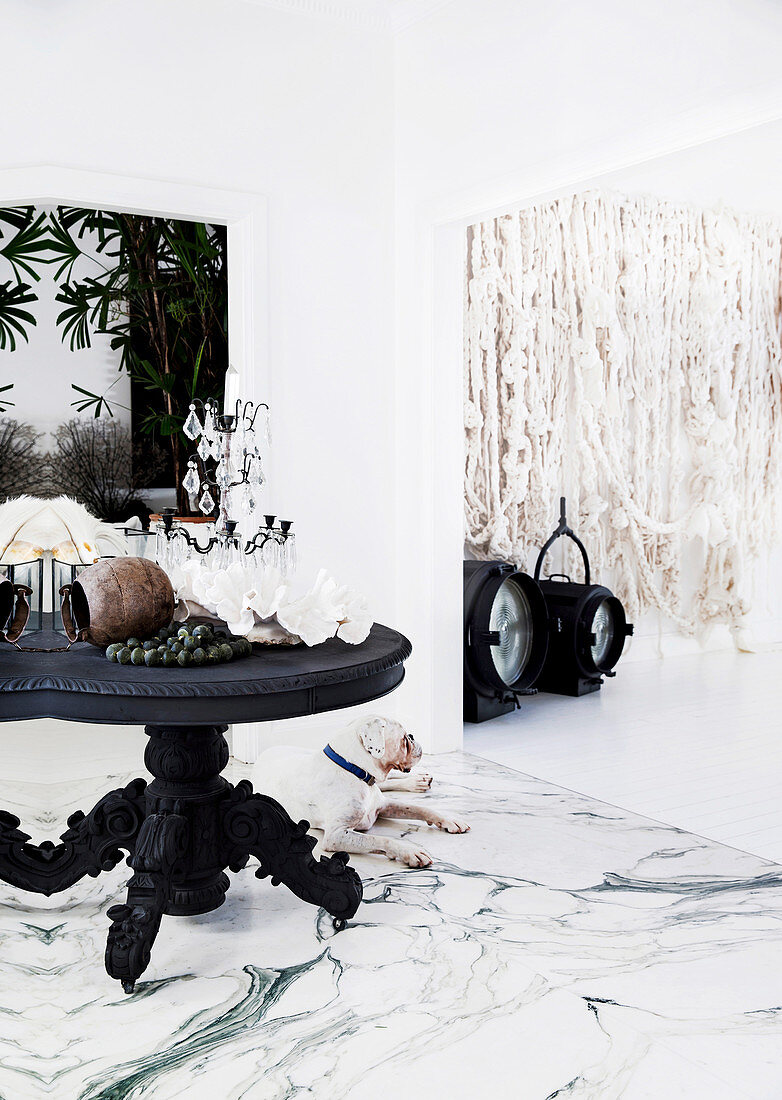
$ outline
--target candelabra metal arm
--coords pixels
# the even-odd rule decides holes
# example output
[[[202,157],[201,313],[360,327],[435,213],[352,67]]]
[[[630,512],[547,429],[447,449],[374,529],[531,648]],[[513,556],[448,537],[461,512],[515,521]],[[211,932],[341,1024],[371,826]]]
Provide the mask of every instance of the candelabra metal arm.
[[[245,555],[251,555],[254,551],[262,548],[267,542],[276,537],[277,532],[270,530],[258,531],[254,537],[246,543],[244,550]]]
[[[206,402],[199,398],[196,397],[191,400],[190,404],[202,414],[202,416],[205,416],[211,404],[210,398]]]
[[[239,481],[232,483],[232,487],[249,482],[250,469],[253,461],[258,462],[259,460],[254,454],[245,454]]]
[[[266,515],[267,526],[259,530],[244,546],[244,554],[249,556],[256,550],[260,549],[270,541],[274,540],[281,544],[294,537],[291,527],[293,521],[281,520],[279,528],[273,525],[276,517]],[[168,541],[172,541],[178,537],[182,538],[190,548],[200,555],[207,555],[220,541],[220,535],[212,535],[205,545],[201,545],[188,531],[181,527],[172,528],[173,510],[169,509],[163,513],[164,532]],[[235,537],[237,521],[227,520],[224,534],[230,537]]]
[[[235,488],[249,482],[250,469],[253,462],[260,462],[259,458],[252,454],[245,454],[239,479],[229,482],[225,489]],[[201,484],[217,491],[218,495],[222,490],[218,482],[208,474],[204,466],[204,476]],[[193,462],[197,462],[200,456],[196,454],[191,454],[188,458],[188,463]]]
[[[197,541],[188,536],[188,545],[200,555],[207,555],[219,542],[218,537],[212,536],[205,546],[201,546]]]
[[[281,521],[279,529],[272,526],[276,517],[270,516],[264,516],[267,523],[266,527],[259,530],[252,539],[248,541],[245,547],[245,554],[250,555],[256,550],[261,548],[268,542],[273,539],[281,544],[294,537],[293,533],[290,529],[293,521]]]
[[[242,415],[246,429],[254,430],[256,418],[260,409],[264,408],[269,412],[269,406],[264,402],[256,403],[248,401],[244,403]],[[237,418],[239,414],[238,409],[240,403],[237,399]]]
[[[180,534],[185,540],[189,548],[201,555],[206,555],[218,544],[219,540],[216,536],[211,536],[205,545],[203,546],[187,532],[180,529],[174,535]]]
[[[260,409],[264,408],[269,412],[269,405],[263,402],[257,403],[250,401],[242,402],[241,398],[236,398],[234,414],[222,414],[217,416],[218,427],[221,432],[232,433],[236,431],[242,422],[247,430],[254,430],[256,418]]]
[[[167,541],[171,542],[176,538],[181,538],[186,542],[187,546],[202,555],[207,554],[219,541],[218,536],[211,536],[205,546],[201,546],[184,527],[173,528],[172,524],[175,514],[175,509],[163,509],[161,516]]]

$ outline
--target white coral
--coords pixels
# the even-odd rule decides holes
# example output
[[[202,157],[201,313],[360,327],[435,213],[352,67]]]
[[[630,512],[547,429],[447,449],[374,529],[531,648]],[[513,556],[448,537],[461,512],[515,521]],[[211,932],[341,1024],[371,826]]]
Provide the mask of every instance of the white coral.
[[[348,586],[343,586],[336,594],[337,612],[339,623],[336,635],[351,644],[359,644],[367,638],[373,624],[366,600],[364,596]]]
[[[201,569],[194,577],[193,590],[196,597],[202,605],[211,609],[219,618],[223,619],[234,634],[243,635],[251,628],[254,622],[254,614],[250,609],[245,595],[249,580],[246,569],[242,564],[234,563],[225,569],[217,570]]]
[[[328,575],[324,569],[318,572],[313,588],[303,596],[278,610],[277,619],[286,630],[301,637],[305,644],[312,646],[319,644],[336,634],[338,626],[338,608],[335,598],[337,588],[336,581]]]
[[[348,586],[339,587],[325,569],[320,571],[311,590],[296,598],[291,598],[290,585],[277,568],[269,566],[259,569],[238,562],[217,571],[197,559],[191,559],[169,571],[177,597],[192,614],[212,614],[225,621],[232,632],[241,635],[266,635],[259,627],[267,625],[276,642],[286,635],[301,639],[308,646],[316,645],[336,635],[352,644],[358,644],[368,636],[372,622],[364,597]],[[274,629],[275,620],[281,629]]]
[[[285,601],[289,591],[289,585],[278,568],[269,565],[256,580],[256,585],[246,595],[248,606],[256,615],[261,622],[267,622],[273,618]]]

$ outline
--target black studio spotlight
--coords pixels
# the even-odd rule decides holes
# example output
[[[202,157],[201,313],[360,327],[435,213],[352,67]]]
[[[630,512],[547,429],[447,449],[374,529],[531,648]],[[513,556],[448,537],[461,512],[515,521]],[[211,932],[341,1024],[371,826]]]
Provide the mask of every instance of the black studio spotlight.
[[[587,552],[583,544],[567,524],[565,498],[560,498],[560,523],[541,550],[536,563],[534,577],[539,584],[545,598],[550,624],[548,655],[538,685],[540,691],[576,696],[598,691],[605,677],[615,677],[614,667],[622,654],[626,637],[633,634],[633,626],[627,622],[624,607],[607,587],[590,583],[590,567]],[[583,558],[585,578],[583,584],[573,582],[565,575],[553,574],[543,581],[539,579],[543,560],[554,542],[563,535],[568,537],[577,545]]]
[[[548,625],[545,601],[539,586],[531,577],[502,562],[468,561],[464,560],[464,719],[470,722],[482,722],[513,710],[521,695],[534,693],[533,686],[543,667],[548,644]]]

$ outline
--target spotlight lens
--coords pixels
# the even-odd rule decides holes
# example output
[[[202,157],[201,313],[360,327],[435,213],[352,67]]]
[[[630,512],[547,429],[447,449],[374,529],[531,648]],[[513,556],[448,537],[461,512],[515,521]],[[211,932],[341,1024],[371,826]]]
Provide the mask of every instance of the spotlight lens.
[[[519,585],[511,578],[502,583],[495,596],[491,612],[489,629],[500,634],[500,644],[491,647],[491,656],[498,674],[504,683],[511,684],[519,679],[529,660],[532,651],[533,631],[532,611],[527,597]]]
[[[591,656],[596,666],[601,667],[605,660],[613,641],[615,632],[614,617],[607,598],[598,607],[593,620],[591,630],[595,637],[595,641],[591,648]]]

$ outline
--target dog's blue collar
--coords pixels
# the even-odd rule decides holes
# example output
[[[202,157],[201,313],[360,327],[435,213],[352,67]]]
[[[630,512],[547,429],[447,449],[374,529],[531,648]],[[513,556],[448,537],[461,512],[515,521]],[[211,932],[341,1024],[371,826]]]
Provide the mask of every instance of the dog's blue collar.
[[[356,776],[368,785],[374,785],[376,781],[374,776],[363,769],[355,765],[348,761],[339,754],[328,744],[323,749],[324,754],[337,765]]]

